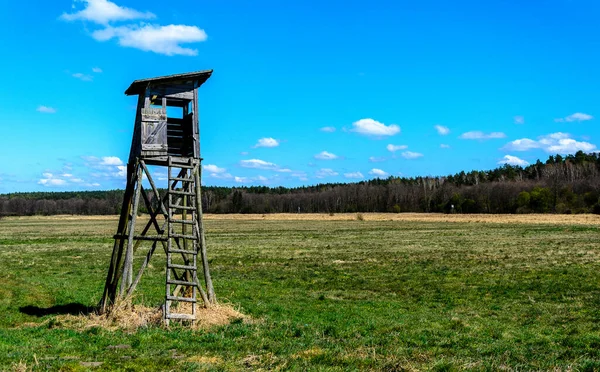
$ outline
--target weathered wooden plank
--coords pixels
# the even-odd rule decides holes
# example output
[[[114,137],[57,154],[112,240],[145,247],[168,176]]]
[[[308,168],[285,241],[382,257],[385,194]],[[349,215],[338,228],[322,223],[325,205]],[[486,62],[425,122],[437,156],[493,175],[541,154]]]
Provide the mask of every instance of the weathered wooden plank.
[[[115,239],[114,244],[102,298],[99,304],[99,310],[101,314],[107,311],[109,306],[113,304],[116,298],[116,287],[118,279],[118,275],[120,262],[123,253],[124,239]],[[129,163],[127,169],[127,183],[122,205],[120,218],[117,230],[117,234],[124,234],[128,223],[134,187],[135,187],[134,180],[135,175],[133,174],[132,167]]]
[[[169,315],[169,319],[189,320],[194,320],[196,319],[195,314],[188,314],[174,313],[170,313]]]
[[[189,302],[196,302],[196,299],[188,297],[169,296],[167,296],[167,300],[170,301]]]
[[[150,156],[154,154],[148,153],[148,151],[155,151],[158,155],[167,151],[166,124],[166,107],[151,107],[151,94],[147,90],[144,99],[144,106],[139,110],[140,132],[138,135],[140,138],[140,148],[139,153],[144,156]]]
[[[130,221],[129,221],[127,249],[125,253],[125,258],[123,268],[123,275],[121,281],[120,295],[122,295],[127,287],[131,285],[133,280],[132,275],[133,253],[133,240],[135,224],[141,191],[142,169],[137,163],[135,169],[137,178],[136,181],[136,187],[132,204]]]
[[[200,158],[201,151],[200,147],[199,116],[198,88],[198,85],[196,85],[193,92],[193,99],[192,103],[193,107],[192,118],[192,131],[190,134],[192,137],[191,146],[193,147],[193,151],[192,151],[194,158]]]
[[[201,197],[201,166],[199,163],[195,170],[194,175],[196,179],[195,188],[196,186],[196,198],[195,198],[197,213],[196,212],[197,222],[196,228],[199,236],[199,249],[203,267],[203,271],[208,295],[208,301],[213,304],[217,303],[209,268],[203,222],[203,217]]]
[[[167,120],[167,114],[165,108],[161,108],[146,107],[142,108],[141,113],[142,121],[158,121],[158,122]]]
[[[166,242],[168,238],[166,236],[160,235],[136,235],[132,238],[135,240],[152,241],[162,241]],[[129,237],[126,235],[114,235],[113,238],[116,239],[126,239]]]
[[[180,86],[173,87],[169,86],[170,87],[152,87],[149,91],[152,96],[163,97],[171,99],[186,100],[193,100],[192,86],[188,87]]]
[[[159,201],[159,205],[161,213],[165,216],[169,215],[168,214],[166,209],[164,205],[164,199],[161,199],[160,195],[151,175],[144,161],[140,161],[141,165],[143,169],[146,174],[148,180],[155,195]]]

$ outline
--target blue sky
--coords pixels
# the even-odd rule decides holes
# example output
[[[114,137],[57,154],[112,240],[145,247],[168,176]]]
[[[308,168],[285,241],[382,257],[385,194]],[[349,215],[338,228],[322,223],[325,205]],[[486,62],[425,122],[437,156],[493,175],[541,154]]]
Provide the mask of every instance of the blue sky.
[[[122,93],[134,79],[213,68],[214,74],[200,90],[201,143],[205,185],[240,185],[297,186],[328,182],[347,182],[391,175],[445,175],[463,170],[487,170],[504,163],[525,165],[552,154],[597,151],[600,134],[597,123],[600,80],[600,3],[596,1],[561,0],[549,1],[317,1],[155,1],[64,0],[5,3],[0,18],[0,30],[3,36],[0,102],[2,145],[0,152],[0,192],[114,189],[124,187],[124,165],[130,148],[136,100]],[[164,181],[165,169],[155,169],[158,178]]]

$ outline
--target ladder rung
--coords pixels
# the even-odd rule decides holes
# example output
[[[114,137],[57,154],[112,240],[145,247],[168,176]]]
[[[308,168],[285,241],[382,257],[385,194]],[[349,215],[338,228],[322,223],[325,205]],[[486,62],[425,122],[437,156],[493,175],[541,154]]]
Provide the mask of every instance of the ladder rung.
[[[188,302],[195,303],[198,301],[194,298],[186,297],[166,296],[166,300],[171,301]]]
[[[168,220],[172,223],[178,223],[192,225],[194,224],[194,220],[187,220],[173,219]]]
[[[170,268],[182,269],[187,270],[195,271],[198,269],[194,266],[183,265],[177,264],[169,264],[168,262],[167,267]]]
[[[198,240],[198,238],[197,237],[192,235],[174,234],[170,234],[170,237],[174,238],[178,238],[194,240]]]
[[[172,167],[180,168],[185,169],[193,169],[194,167],[194,165],[184,164],[179,163],[175,163],[171,162],[170,165]]]
[[[153,235],[145,236],[141,236],[137,235],[133,237],[134,240],[138,240],[157,241],[167,241],[169,237],[165,236]],[[116,239],[126,239],[129,237],[126,235],[114,235],[113,238]]]
[[[172,314],[168,314],[167,317],[169,319],[174,319],[191,320],[195,320],[196,318],[194,315],[190,314],[184,314],[170,313]]]
[[[196,209],[195,207],[191,206],[183,206],[179,205],[169,204],[169,208],[173,209],[173,208],[177,209],[188,210],[195,211]]]
[[[195,192],[190,192],[174,190],[169,190],[168,193],[172,194],[181,195],[194,196],[196,195]]]
[[[173,180],[185,182],[192,182],[195,180],[192,178],[186,178],[178,177],[174,177],[172,178],[168,179],[172,181],[173,181]]]
[[[180,280],[170,280],[166,282],[169,284],[179,285],[188,286],[197,286],[197,283],[193,282],[184,281]]]
[[[197,252],[195,251],[184,250],[178,249],[172,249],[167,252],[172,253],[179,253],[188,254],[197,255]]]

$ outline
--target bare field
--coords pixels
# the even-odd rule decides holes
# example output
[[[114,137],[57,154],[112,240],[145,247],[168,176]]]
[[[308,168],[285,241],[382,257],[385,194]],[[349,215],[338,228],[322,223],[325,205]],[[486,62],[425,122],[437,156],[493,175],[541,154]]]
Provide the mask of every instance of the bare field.
[[[445,222],[468,223],[491,223],[524,224],[596,225],[600,225],[600,215],[587,214],[569,215],[547,214],[452,214],[426,213],[341,213],[332,215],[326,214],[218,214],[205,215],[205,219],[222,220],[281,220],[318,221],[344,221],[357,220],[357,216],[360,214],[365,221],[396,221],[419,222]]]
[[[311,213],[299,214],[289,213],[281,213],[277,214],[204,214],[204,220],[258,220],[281,221],[345,221],[358,220],[357,216],[361,215],[364,221],[391,221],[424,222],[477,223],[524,224],[580,225],[600,225],[600,215],[586,214],[567,215],[563,214],[451,214],[429,213],[342,213],[335,214]],[[79,221],[117,221],[119,217],[115,215],[102,216],[58,215],[56,216],[42,216],[10,217],[6,219],[27,221],[44,220]],[[143,222],[148,216],[141,216]]]

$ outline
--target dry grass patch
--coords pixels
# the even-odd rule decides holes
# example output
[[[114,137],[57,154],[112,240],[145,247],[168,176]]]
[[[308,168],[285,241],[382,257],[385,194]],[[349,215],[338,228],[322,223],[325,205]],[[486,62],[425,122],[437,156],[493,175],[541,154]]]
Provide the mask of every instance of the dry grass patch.
[[[232,306],[228,304],[218,304],[205,308],[198,305],[196,309],[196,320],[191,328],[196,329],[206,329],[216,326],[229,324],[234,321],[246,321],[250,320],[247,316],[241,313]],[[173,313],[174,312],[185,314],[192,314],[192,307],[190,303],[179,303],[177,306],[172,308]]]
[[[298,358],[305,359],[309,359],[323,354],[324,352],[321,348],[317,347],[314,347],[309,349],[301,351],[292,355],[292,358],[296,359]]]
[[[224,362],[221,358],[213,356],[192,356],[186,359],[187,361],[202,364],[209,364],[216,365],[221,364]]]
[[[141,305],[136,305],[129,303],[118,303],[108,312],[104,314],[99,314],[95,313],[75,315],[59,315],[49,321],[60,327],[80,330],[97,327],[111,331],[115,331],[119,329],[130,330],[151,326],[158,326],[162,324],[162,312],[160,308]]]
[[[116,304],[108,313],[100,314],[95,313],[75,315],[59,315],[49,320],[49,326],[81,330],[97,327],[111,331],[121,330],[136,331],[137,329],[151,326],[160,327],[164,326],[162,309],[158,307],[150,307],[138,304],[124,303]],[[217,304],[207,308],[197,306],[196,313],[197,320],[189,327],[194,330],[207,329],[216,326],[226,325],[238,320],[241,321],[249,321],[249,317],[241,313],[228,304]],[[173,312],[184,313],[191,313],[191,304],[186,304],[178,308],[172,307]]]
[[[17,363],[12,364],[9,370],[9,371],[18,372],[26,372],[31,370],[31,368],[27,366],[26,362],[20,361]]]

